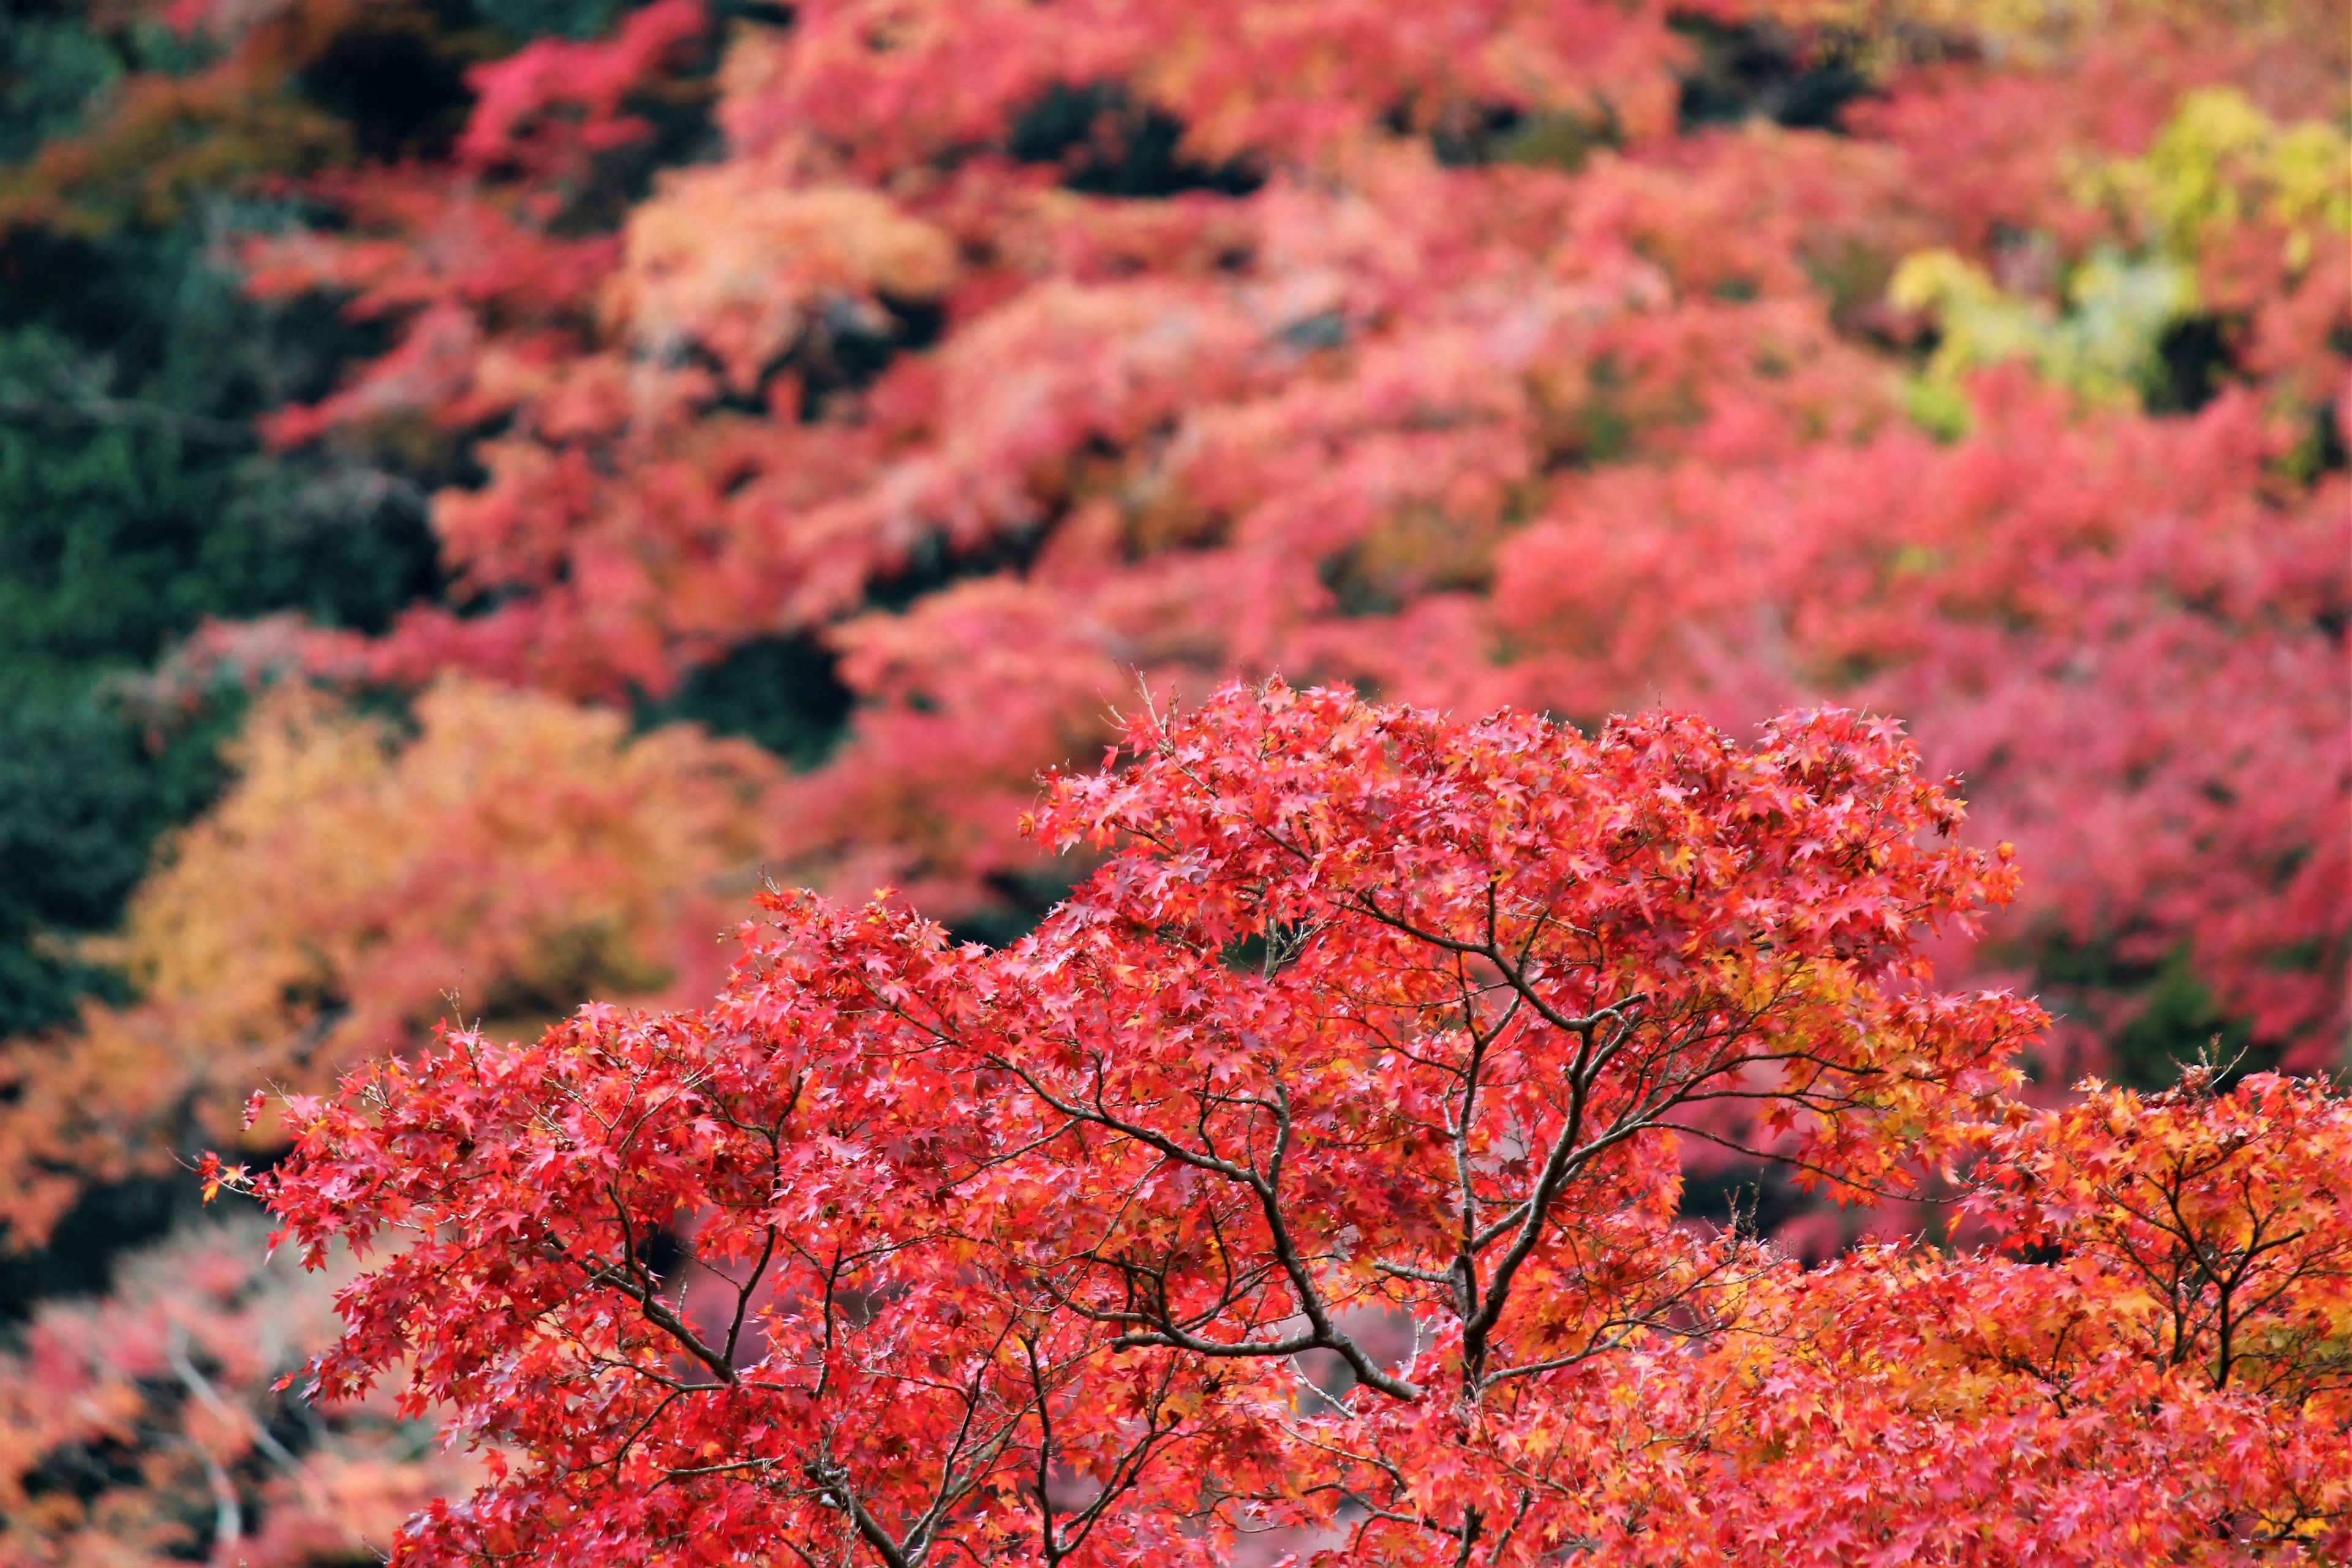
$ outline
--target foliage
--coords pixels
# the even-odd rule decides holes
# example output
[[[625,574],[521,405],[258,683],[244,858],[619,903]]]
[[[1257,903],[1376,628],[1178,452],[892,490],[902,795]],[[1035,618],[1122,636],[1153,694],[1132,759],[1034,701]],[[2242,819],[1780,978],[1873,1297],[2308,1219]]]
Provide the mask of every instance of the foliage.
[[[294,330],[305,313],[257,310],[184,236],[68,247],[47,256],[39,240],[0,242],[0,265],[17,264],[0,314],[0,844],[9,867],[0,922],[0,1015],[11,1033],[42,1026],[72,1012],[59,966],[43,956],[38,937],[103,930],[113,922],[157,833],[208,800],[212,750],[236,714],[236,693],[222,693],[194,729],[184,722],[152,732],[114,701],[110,685],[150,663],[207,615],[251,616],[291,605],[326,624],[377,626],[433,579],[420,496],[411,485],[354,462],[263,462],[240,418],[315,375],[317,345]]]
[[[1862,1552],[1929,1563],[2332,1560],[2345,1551],[2352,1476],[2344,1460],[2347,1225],[2338,1196],[2347,1142],[2347,1104],[2324,1087],[2256,1076],[2221,1098],[2193,1074],[2183,1087],[2152,1098],[2095,1086],[2084,1114],[2029,1121],[2000,1139],[1982,1175],[1999,1209],[2021,1187],[2053,1260],[1871,1248],[1798,1278],[1704,1362],[1695,1401],[1675,1413],[1708,1438],[1714,1462],[1668,1495],[1707,1522],[1696,1534],[1733,1561],[1844,1562]],[[1688,1394],[1663,1380],[1642,1392],[1664,1400]],[[2053,1169],[2077,1179],[2043,1188]]]
[[[2069,310],[2062,319],[2005,293],[1981,270],[1948,249],[1907,257],[1890,285],[1889,300],[1898,308],[1933,311],[1940,334],[1915,412],[1945,435],[1958,435],[1966,426],[1966,403],[1957,383],[1969,369],[2017,358],[2030,358],[2044,376],[2100,402],[2127,399],[2159,374],[2158,342],[2165,331],[2194,310],[2192,282],[2179,268],[2162,259],[2134,265],[2105,252],[2087,259],[2067,286]]]
[[[1674,84],[1693,46],[1656,16],[1496,5],[1458,17],[1481,44],[1401,24],[1366,33],[1321,7],[1172,8],[1134,26],[1068,5],[1024,25],[944,2],[879,35],[854,5],[739,28],[718,79],[726,157],[667,174],[610,229],[583,216],[594,160],[642,132],[627,105],[671,70],[685,13],[649,8],[603,46],[547,43],[478,77],[487,96],[447,166],[346,191],[348,230],[257,240],[248,254],[264,294],[337,289],[397,344],[331,397],[278,416],[278,439],[368,441],[426,420],[472,447],[484,477],[435,501],[453,593],[374,642],[320,638],[314,668],[397,681],[453,667],[589,697],[665,693],[739,646],[823,640],[859,707],[825,763],[785,795],[782,844],[797,875],[850,890],[889,881],[920,907],[971,921],[1038,874],[1003,828],[1038,766],[1091,752],[1131,669],[1171,689],[1269,668],[1471,709],[1509,700],[1591,719],[1664,695],[1733,725],[1822,696],[1906,714],[2041,870],[2023,939],[1978,961],[2004,975],[2052,943],[2105,944],[2136,983],[2079,997],[2064,1049],[2097,1057],[2175,950],[2266,1049],[2309,1068],[2335,1059],[2345,1036],[2342,836],[2325,831],[2352,783],[2341,723],[2345,484],[2335,398],[2352,337],[2339,86],[2312,73],[2310,20],[2291,9],[2232,19],[2123,6],[2108,30],[2057,31],[2001,66],[1940,10],[1843,118],[1853,132],[1678,129]],[[1980,370],[2020,356],[2074,397]],[[1933,342],[1906,396],[1887,349]],[[1725,8],[1714,27],[1805,24]]]
[[[2063,1016],[2021,1058],[2044,1107],[2085,1070],[2149,1089],[2213,1037],[2252,1065],[2327,1071],[2347,1040],[2347,429],[2352,294],[2347,40],[2332,8],[2298,0],[1727,0],[1353,7],[1313,0],[1184,4],[679,0],[42,0],[1,22],[0,539],[0,1185],[23,1279],[103,1283],[102,1247],[257,1081],[318,1095],[364,1057],[415,1050],[454,991],[492,1057],[593,994],[680,1004],[717,983],[710,935],[753,869],[934,917],[1011,952],[1085,869],[1012,831],[1042,768],[1102,754],[1113,704],[1282,672],[1467,715],[1515,705],[1586,725],[1669,702],[1739,736],[1773,712],[1828,704],[1906,718],[1932,773],[1968,776],[1967,844],[2014,841],[2027,880],[2000,921],[1925,939],[1948,984],[2035,992]],[[1838,1211],[1700,1135],[1758,1145],[1719,1110],[1642,1168],[1652,1196],[1584,1216],[1678,1299],[1560,1420],[1546,1475],[1580,1474],[1606,1551],[1790,1559],[1791,1531],[1834,1557],[1862,1531],[1898,1556],[1936,1488],[1998,1499],[1980,1551],[2083,1556],[2042,1499],[2190,1560],[2330,1528],[2324,1403],[2294,1417],[2137,1346],[2093,1345],[2053,1384],[1952,1324],[2141,1321],[2137,1286],[2035,1249],[1947,1266],[1896,1245],[1923,1210]],[[1783,1258],[1668,1227],[1751,1177]],[[1219,1384],[1216,1443],[1266,1430],[1248,1378]],[[1385,1376],[1412,1347],[1394,1314],[1343,1324]],[[128,1517],[192,1496],[201,1465],[104,1504]],[[1900,1447],[1922,1491],[1857,1497],[1849,1483]],[[1227,1521],[1312,1517],[1319,1494],[1228,1504]],[[1317,1349],[1298,1367],[1359,1412],[1344,1363]],[[648,1269],[696,1238],[690,1215],[645,1243]],[[288,1131],[264,1119],[237,1147],[267,1164]],[[750,736],[789,769],[671,723]],[[651,1028],[597,1015],[564,1039]]]
[[[2078,946],[2105,941],[2117,959],[2155,970],[2185,941],[2230,1012],[2270,1041],[2312,1041],[2300,1060],[2318,1067],[2337,1026],[2343,935],[2328,910],[2349,877],[2339,836],[2313,834],[2344,795],[2346,759],[2337,700],[2342,594],[2347,494],[2339,477],[2284,507],[2264,503],[2263,442],[2251,401],[2224,398],[2190,421],[2066,416],[2063,405],[2015,379],[1988,385],[1974,438],[1948,447],[1905,431],[1771,465],[1614,473],[1511,542],[1494,595],[1539,676],[1531,689],[1574,712],[1603,711],[1643,680],[1735,713],[1822,686],[1936,727],[1939,763],[1967,773],[1990,829],[2012,840],[2043,886],[2027,906],[2052,935]],[[1627,539],[1617,519],[1652,518],[1652,537]],[[2308,965],[2285,961],[2296,940],[2322,944]]]
[[[315,624],[380,631],[398,608],[439,585],[425,489],[453,476],[412,453],[383,462],[349,449],[275,455],[257,450],[257,413],[330,390],[346,356],[376,346],[326,303],[260,304],[239,288],[230,237],[298,217],[309,198],[273,179],[408,142],[382,114],[415,108],[404,70],[421,61],[455,87],[467,61],[516,46],[535,27],[583,25],[566,6],[506,7],[503,38],[465,23],[462,8],[332,4],[143,15],[137,6],[61,3],[11,5],[0,19],[0,1037],[23,1037],[71,1022],[82,999],[127,1000],[125,981],[81,944],[116,924],[161,836],[210,804],[224,776],[216,751],[244,713],[244,690],[202,671],[163,703],[142,700],[145,672],[212,619],[300,611]],[[383,92],[365,101],[345,94],[354,59]],[[0,1310],[17,1310],[13,1286],[0,1286]]]
[[[300,1277],[289,1259],[261,1263],[262,1228],[250,1221],[196,1229],[127,1261],[117,1291],[99,1305],[50,1305],[26,1331],[21,1349],[0,1357],[0,1558],[13,1564],[77,1564],[218,1555],[259,1568],[352,1560],[387,1546],[404,1516],[431,1497],[478,1478],[469,1460],[433,1451],[427,1432],[394,1415],[389,1398],[350,1405],[326,1415],[278,1393],[278,1379],[299,1368],[305,1348],[333,1333],[335,1275]]]
[[[1,1065],[14,1101],[5,1144],[5,1216],[16,1236],[39,1242],[84,1183],[149,1170],[190,1138],[220,1139],[257,1081],[322,1089],[352,1059],[401,1045],[455,1006],[525,1033],[585,994],[651,996],[676,984],[698,989],[718,972],[719,879],[747,868],[761,846],[758,807],[772,767],[756,749],[677,727],[630,740],[622,717],[450,679],[421,695],[404,744],[385,721],[340,710],[297,683],[269,692],[230,753],[238,778],[214,812],[171,841],[165,865],[134,897],[123,935],[105,951],[140,987],[135,1004],[86,1005],[78,1029],[14,1042]],[[274,1123],[252,1133],[258,1147],[276,1141]]]
[[[208,616],[245,617],[294,606],[324,624],[379,628],[400,605],[434,586],[433,550],[415,479],[342,456],[289,461],[257,456],[250,418],[273,404],[325,391],[343,356],[367,345],[325,309],[261,307],[242,293],[224,241],[232,228],[284,216],[285,203],[222,184],[203,114],[230,114],[232,94],[195,85],[236,66],[236,51],[205,75],[199,54],[160,26],[110,6],[15,5],[0,22],[0,1030],[16,1035],[71,1017],[76,994],[104,978],[59,956],[74,937],[112,926],[157,835],[206,804],[217,775],[211,754],[238,710],[232,692],[198,724],[153,734],[112,700],[111,683],[151,664]],[[198,169],[173,174],[140,117],[174,93],[186,114],[167,138]]]
[[[1936,992],[1919,942],[2010,896],[2008,858],[1943,845],[1963,814],[1892,725],[1836,712],[1784,715],[1752,751],[1670,714],[1614,721],[1595,738],[1509,713],[1475,724],[1281,685],[1223,692],[1194,718],[1130,720],[1126,770],[1055,780],[1028,831],[1113,852],[1072,899],[1010,948],[956,947],[915,916],[778,895],[715,1005],[669,1016],[592,1008],[529,1046],[453,1033],[435,1053],[354,1073],[337,1098],[289,1100],[296,1154],[257,1184],[310,1260],[404,1238],[342,1298],[348,1328],[315,1369],[331,1398],[396,1379],[408,1409],[446,1401],[461,1431],[501,1445],[489,1484],[412,1525],[396,1562],[752,1562],[785,1544],[803,1563],[1217,1563],[1244,1533],[1292,1529],[1327,1563],[2315,1563],[2352,1543],[2346,1346],[2352,1342],[2352,1107],[2324,1087],[2259,1077],[2216,1100],[2201,1078],[2154,1100],[2117,1089],[2040,1118],[2004,1099],[2039,1009],[2008,994]],[[1748,1139],[1845,1192],[1902,1190],[1962,1149],[1983,1147],[1985,1211],[2055,1261],[1888,1247],[1808,1274],[1736,1234],[1706,1238],[1672,1225],[1680,1138]]]
[[[2109,164],[2087,184],[2094,201],[2104,196],[2149,240],[2148,253],[2134,260],[2105,246],[2082,258],[2064,282],[2065,312],[2005,291],[1979,268],[1948,249],[1907,257],[1890,284],[1889,298],[1898,308],[1932,312],[1940,336],[1915,405],[1924,420],[1956,434],[1966,417],[1957,381],[1968,368],[2014,358],[2031,358],[2044,375],[2096,401],[2114,402],[2135,395],[2196,407],[2217,389],[2200,378],[2184,386],[2166,384],[2182,368],[2164,362],[2166,338],[2203,311],[2200,271],[2218,310],[2278,311],[2310,289],[2333,299],[2336,280],[2310,271],[2322,245],[2352,230],[2352,193],[2338,177],[2352,152],[2341,132],[2318,121],[2283,130],[2233,89],[2211,88],[2189,93],[2142,157]],[[2323,371],[2305,384],[2307,393],[2326,388]]]

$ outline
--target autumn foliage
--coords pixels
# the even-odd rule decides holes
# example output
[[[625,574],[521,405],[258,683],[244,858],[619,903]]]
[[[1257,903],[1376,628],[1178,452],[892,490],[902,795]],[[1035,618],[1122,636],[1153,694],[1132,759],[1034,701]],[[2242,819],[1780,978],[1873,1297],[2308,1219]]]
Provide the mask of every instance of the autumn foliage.
[[[670,1016],[592,1008],[529,1046],[465,1033],[287,1108],[297,1152],[258,1185],[309,1258],[388,1247],[341,1301],[348,1328],[315,1371],[331,1398],[395,1379],[410,1409],[441,1406],[494,1457],[488,1487],[419,1518],[402,1562],[729,1562],[786,1549],[806,1563],[1217,1563],[1253,1532],[1352,1563],[2318,1562],[2352,1545],[2348,1110],[2326,1089],[2259,1077],[2218,1098],[2203,1078],[2151,1100],[2117,1089],[2040,1118],[2006,1098],[2039,1010],[2012,995],[1936,992],[1918,941],[2008,900],[2015,877],[2000,858],[1941,843],[1963,815],[1891,726],[1831,711],[1785,716],[1749,751],[1688,718],[1617,721],[1596,737],[1509,714],[1473,725],[1280,686],[1223,693],[1195,717],[1130,722],[1128,769],[1055,781],[1029,831],[1111,858],[1028,938],[990,951],[888,908],[776,895],[717,1003]],[[1805,1273],[1748,1237],[1675,1225],[1679,1142],[1738,1141],[1859,1197],[1908,1190],[1974,1154],[1970,1204],[2045,1259],[1890,1246]]]
[[[102,1301],[50,1303],[22,1333],[22,1351],[0,1367],[0,1562],[23,1563],[165,1561],[216,1552],[260,1568],[347,1561],[389,1540],[411,1512],[481,1478],[474,1458],[437,1448],[429,1431],[398,1417],[390,1394],[324,1411],[306,1405],[280,1385],[339,1326],[332,1297],[353,1271],[346,1259],[328,1272],[301,1278],[289,1257],[266,1260],[266,1232],[251,1221],[184,1235],[130,1261]]]
[[[417,1435],[451,1420],[488,1489],[431,1511],[402,1548],[415,1560],[716,1561],[794,1542],[814,1562],[2321,1562],[2346,1552],[2346,1112],[2329,1076],[2352,1031],[2352,45],[2311,0],[38,0],[30,30],[0,31],[0,1563],[331,1562],[461,1479]],[[315,1283],[183,1232],[107,1286],[108,1205],[188,1190],[205,1150],[259,1184],[313,1256],[333,1237],[373,1237],[327,1392],[408,1390],[306,1425],[269,1383],[331,1338]],[[142,381],[149,324],[60,358],[132,301],[237,301]],[[119,812],[92,893],[110,776],[83,770],[77,735],[170,781]],[[78,26],[100,86],[52,92],[25,63]],[[11,1271],[88,1248],[89,1300],[42,1300]],[[184,1312],[147,1283],[177,1267],[205,1281]],[[71,722],[14,694],[71,688]]]
[[[213,1140],[236,1133],[240,1106],[258,1081],[327,1088],[349,1060],[411,1037],[456,1004],[528,1033],[584,993],[647,998],[682,982],[689,995],[720,973],[724,957],[707,933],[723,919],[709,883],[750,858],[758,842],[754,811],[774,768],[757,749],[677,731],[626,742],[617,717],[451,680],[423,694],[404,745],[382,723],[342,714],[295,688],[279,691],[253,717],[236,756],[241,780],[215,812],[169,847],[170,861],[138,894],[118,952],[145,994],[134,1006],[94,1006],[16,1078],[6,1157],[25,1174],[4,1213],[18,1237],[41,1240],[86,1183],[153,1168],[190,1121]]]
[[[1006,830],[1039,767],[1090,752],[1135,671],[1176,690],[1273,670],[1478,710],[1505,700],[1592,721],[1663,697],[1735,726],[1822,698],[1905,714],[2037,874],[1998,976],[2053,946],[2099,970],[2070,999],[2067,1051],[2095,1062],[2149,973],[2182,962],[2264,1048],[2307,1068],[2333,1059],[2343,1034],[2343,836],[2316,830],[2344,800],[2341,395],[2352,312],[2340,71],[2300,11],[1982,14],[1922,8],[1917,60],[1837,8],[1477,5],[1423,19],[1315,5],[797,7],[791,26],[738,26],[715,79],[724,158],[672,170],[608,226],[590,219],[597,151],[645,130],[629,107],[680,69],[682,0],[642,10],[606,45],[542,44],[480,72],[481,104],[446,164],[338,185],[343,227],[255,241],[247,258],[265,295],[333,289],[396,342],[328,399],[276,416],[279,441],[463,442],[481,478],[437,498],[434,523],[457,590],[373,643],[320,638],[316,668],[408,681],[450,668],[589,699],[664,692],[757,638],[817,637],[859,706],[845,740],[781,808],[774,849],[803,877],[852,894],[886,881],[942,916],[988,910],[1038,868]],[[1850,135],[1676,121],[1699,13],[1713,26],[1811,26],[1885,80],[1844,113]]]

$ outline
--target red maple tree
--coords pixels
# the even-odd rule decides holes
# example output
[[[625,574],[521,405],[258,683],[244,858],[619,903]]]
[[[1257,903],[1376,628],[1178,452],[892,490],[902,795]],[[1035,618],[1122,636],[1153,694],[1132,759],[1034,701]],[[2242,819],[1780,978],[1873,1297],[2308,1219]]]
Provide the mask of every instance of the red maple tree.
[[[257,1184],[311,1261],[340,1242],[383,1255],[341,1299],[347,1330],[314,1369],[332,1398],[396,1377],[412,1408],[444,1405],[494,1473],[471,1499],[436,1504],[402,1538],[403,1563],[1215,1563],[1244,1535],[1280,1530],[1322,1561],[1374,1563],[2315,1561],[2352,1544],[2352,1227],[2345,1210],[2352,1109],[2325,1088],[2257,1078],[2218,1098],[2206,1079],[2155,1100],[2108,1090],[2053,1119],[2008,1099],[2040,1010],[2014,995],[1937,992],[1919,942],[2011,897],[2009,857],[1947,843],[1964,810],[1893,725],[1829,710],[1783,716],[1752,749],[1675,715],[1614,721],[1595,737],[1508,711],[1477,723],[1280,685],[1226,690],[1194,715],[1128,721],[1125,768],[1055,779],[1028,833],[1109,857],[1030,937],[991,951],[898,910],[777,894],[719,1000],[681,1015],[591,1008],[530,1045],[454,1032],[436,1052],[357,1072],[336,1099],[289,1102],[296,1153]],[[1888,1247],[1809,1274],[1752,1238],[1675,1223],[1680,1141],[1731,1141],[1859,1200],[1909,1192],[1975,1152],[1983,1208],[2043,1258]]]

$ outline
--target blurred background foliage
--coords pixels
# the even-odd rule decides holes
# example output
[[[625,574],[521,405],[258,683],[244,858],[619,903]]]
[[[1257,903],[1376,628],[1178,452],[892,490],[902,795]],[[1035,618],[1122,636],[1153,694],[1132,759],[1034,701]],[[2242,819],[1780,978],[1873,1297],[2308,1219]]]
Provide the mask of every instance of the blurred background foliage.
[[[385,343],[381,327],[350,320],[330,295],[264,301],[246,289],[234,242],[321,216],[297,176],[445,155],[471,103],[464,70],[541,37],[589,38],[610,26],[624,0],[530,0],[287,6],[226,48],[164,8],[83,0],[19,0],[0,13],[0,1038],[68,1026],[85,997],[121,1004],[138,993],[121,965],[92,954],[86,940],[114,930],[164,836],[215,804],[227,777],[222,752],[245,721],[248,689],[235,674],[161,703],[141,700],[138,681],[201,626],[296,612],[316,626],[381,634],[402,607],[443,591],[426,501],[430,487],[463,477],[462,458],[428,444],[389,455],[268,448],[255,426],[263,413],[321,397]],[[805,639],[751,645],[641,712],[644,725],[692,718],[803,763],[820,758],[845,716],[847,699]],[[189,1208],[182,1183],[148,1175],[88,1184],[61,1247],[0,1248],[0,1319],[20,1316],[45,1296],[103,1289],[116,1251],[166,1229]],[[709,133],[692,96],[662,155]]]

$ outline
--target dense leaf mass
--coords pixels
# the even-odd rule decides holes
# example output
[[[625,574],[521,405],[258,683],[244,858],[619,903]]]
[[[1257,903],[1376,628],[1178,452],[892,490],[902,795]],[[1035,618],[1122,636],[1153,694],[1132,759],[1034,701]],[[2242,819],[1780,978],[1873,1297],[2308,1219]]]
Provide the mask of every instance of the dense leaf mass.
[[[333,1563],[451,1479],[365,1407],[311,1427],[262,1386],[328,1332],[315,1300],[188,1237],[149,1257],[203,1148],[264,1168],[307,1137],[286,1198],[320,1227],[451,1217],[373,1278],[331,1384],[446,1332],[418,1373],[498,1478],[404,1550],[722,1561],[760,1530],[838,1560],[1275,1557],[1339,1545],[1372,1561],[2116,1562],[2343,1556],[2342,1102],[2351,991],[2352,39],[2319,0],[24,0],[0,15],[0,1560]],[[1455,1272],[1457,1210],[1549,1215],[1517,1265],[1507,1225]],[[1560,1119],[1622,1132],[1533,1203]],[[764,879],[779,894],[731,982],[718,933]],[[235,1114],[257,1084],[309,1096],[296,1119]],[[176,1267],[205,1281],[182,1312],[152,1282]],[[595,1144],[579,1110],[648,1120]],[[561,1136],[617,1160],[594,1185]]]
[[[1223,693],[1196,717],[1129,724],[1129,769],[1056,781],[1030,830],[1111,858],[1029,937],[990,951],[889,908],[776,895],[717,1003],[682,1015],[592,1008],[529,1046],[465,1033],[285,1108],[298,1150],[260,1188],[313,1262],[341,1242],[381,1258],[341,1300],[347,1330],[314,1369],[327,1394],[355,1396],[384,1379],[493,1448],[491,1484],[419,1518],[398,1548],[406,1563],[760,1562],[782,1542],[804,1563],[1214,1563],[1267,1531],[1328,1563],[1919,1563],[2318,1562],[2351,1544],[2349,1110],[2326,1089],[2260,1076],[2217,1100],[2203,1078],[2152,1100],[2118,1089],[2038,1118],[2006,1098],[2039,1009],[2008,994],[1936,992],[1918,942],[2010,897],[2008,859],[1948,845],[1962,810],[1889,724],[1830,711],[1785,716],[1749,751],[1688,718],[1618,721],[1594,738],[1516,715],[1472,724],[1283,686]],[[1820,1183],[1865,1196],[1906,1189],[1969,1149],[1985,1212],[2055,1261],[1887,1247],[1808,1274],[1749,1238],[1676,1226],[1677,1142],[1697,1136],[1769,1148]]]
[[[247,257],[265,297],[333,289],[395,345],[331,396],[275,416],[280,443],[373,443],[424,425],[467,444],[479,478],[438,494],[433,521],[455,587],[377,641],[320,638],[315,668],[404,681],[451,667],[592,699],[661,692],[746,642],[816,637],[857,702],[846,737],[782,812],[772,848],[803,876],[854,894],[884,880],[951,918],[999,902],[1035,863],[1006,831],[1038,767],[1090,751],[1134,670],[1176,690],[1272,669],[1475,710],[1503,700],[1591,721],[1662,696],[1737,726],[1822,697],[1905,715],[2035,873],[2028,907],[1990,965],[2025,974],[2052,946],[2099,952],[2108,980],[2070,998],[2063,1054],[2096,1053],[2176,952],[2266,1053],[2307,1068],[2334,1059],[2344,1033],[2343,807],[2347,494],[2337,400],[2352,325],[2340,47],[2293,7],[2210,16],[2154,6],[1968,21],[1933,7],[1881,37],[1833,8],[1720,6],[1708,23],[1640,6],[1487,4],[1391,16],[1327,5],[797,6],[789,25],[739,25],[715,79],[724,155],[658,174],[646,198],[600,219],[582,206],[693,51],[689,0],[664,0],[596,46],[546,41],[475,74],[481,100],[447,163],[338,185],[341,223],[254,242]],[[1875,73],[1831,131],[1677,115],[1681,82],[1721,55],[1727,26]]]
[[[419,696],[413,737],[399,746],[386,723],[350,716],[296,686],[269,693],[231,753],[240,776],[213,814],[170,841],[171,862],[138,889],[122,936],[104,949],[140,985],[135,1004],[87,1004],[77,1030],[36,1042],[0,1080],[14,1097],[0,1146],[20,1175],[0,1212],[17,1237],[43,1240],[87,1183],[154,1172],[189,1124],[215,1140],[236,1131],[238,1108],[257,1081],[324,1089],[348,1061],[399,1043],[456,1002],[502,1028],[529,1033],[585,994],[646,999],[678,983],[699,994],[723,968],[709,932],[725,918],[708,884],[757,846],[757,805],[775,770],[755,748],[680,729],[628,740],[619,717],[452,679]]]

